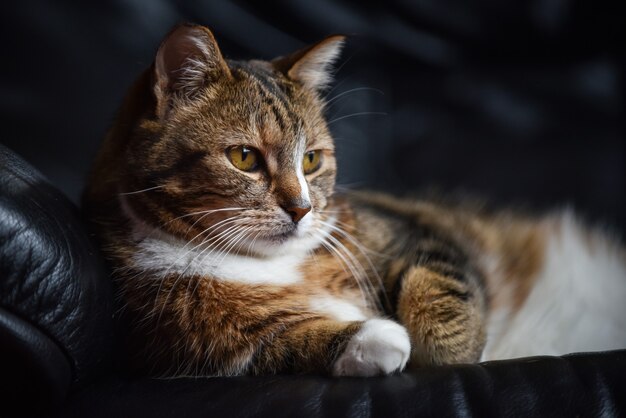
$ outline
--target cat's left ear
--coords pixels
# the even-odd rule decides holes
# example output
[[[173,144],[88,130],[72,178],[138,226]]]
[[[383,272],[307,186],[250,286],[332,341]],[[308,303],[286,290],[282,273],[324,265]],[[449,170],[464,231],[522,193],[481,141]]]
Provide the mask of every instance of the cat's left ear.
[[[273,66],[289,78],[300,83],[307,88],[315,90],[323,90],[332,82],[332,66],[339,56],[346,37],[342,35],[332,35],[317,43],[284,57],[279,57],[272,61]]]

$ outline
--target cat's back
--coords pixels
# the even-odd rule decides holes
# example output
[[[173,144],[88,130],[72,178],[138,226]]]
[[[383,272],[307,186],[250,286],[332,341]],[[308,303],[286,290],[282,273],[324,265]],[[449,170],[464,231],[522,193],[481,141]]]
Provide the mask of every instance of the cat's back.
[[[533,274],[520,278],[518,282],[507,282],[507,277],[497,275],[498,271],[492,272],[494,292],[501,300],[510,302],[493,306],[489,316],[487,345],[483,354],[483,359],[499,359],[542,354],[554,355],[580,351],[595,351],[621,348],[626,347],[626,254],[622,244],[607,231],[591,227],[582,222],[571,210],[557,212],[537,220],[536,224],[542,240],[539,264]],[[505,252],[498,258],[505,259],[517,258],[524,263],[525,254],[510,254]],[[526,293],[520,301],[519,292]]]
[[[626,250],[618,238],[607,229],[588,226],[571,209],[554,211],[543,215],[530,215],[526,212],[492,210],[474,200],[418,199],[400,199],[382,194],[361,192],[350,195],[363,241],[380,251],[396,246],[410,246],[413,237],[433,233],[446,237],[450,244],[458,246],[471,255],[471,267],[480,271],[488,298],[487,343],[482,359],[487,360],[537,355],[554,355],[580,351],[596,351],[626,347],[626,265]]]

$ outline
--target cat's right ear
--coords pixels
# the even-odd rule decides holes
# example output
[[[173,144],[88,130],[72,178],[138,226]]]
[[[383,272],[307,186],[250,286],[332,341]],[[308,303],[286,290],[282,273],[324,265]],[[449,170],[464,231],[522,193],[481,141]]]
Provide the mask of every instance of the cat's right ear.
[[[277,58],[272,61],[274,68],[281,72],[291,79],[310,89],[319,91],[326,89],[332,80],[331,71],[331,67],[337,59],[344,44],[346,37],[342,35],[332,35],[317,43],[286,56]]]
[[[205,85],[222,77],[231,77],[230,71],[210,30],[200,25],[183,24],[174,28],[164,39],[157,52],[154,65],[154,92],[156,100],[156,113],[159,118],[163,119],[176,101],[181,101],[191,100]]]

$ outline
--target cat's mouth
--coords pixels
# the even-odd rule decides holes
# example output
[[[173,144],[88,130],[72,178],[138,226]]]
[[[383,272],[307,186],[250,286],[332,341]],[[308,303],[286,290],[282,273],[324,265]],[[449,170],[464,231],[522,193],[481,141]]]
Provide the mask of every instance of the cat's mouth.
[[[278,232],[273,232],[263,237],[266,240],[275,243],[282,243],[296,236],[297,228],[294,226]]]
[[[275,225],[268,231],[260,236],[258,237],[271,244],[281,244],[292,239],[302,238],[312,226],[312,216],[310,215],[303,218],[299,223],[287,222],[281,222]]]
[[[278,227],[274,227],[265,233],[258,236],[258,240],[274,246],[282,245],[290,241],[295,241],[306,236],[310,226],[307,222],[299,224],[288,223],[282,224]]]
[[[270,225],[266,225],[263,232],[257,235],[253,233],[253,237],[249,243],[250,251],[258,255],[270,257],[292,253],[300,253],[312,250],[320,245],[319,234],[316,234],[316,223],[313,216],[307,216],[297,224],[291,222],[277,223]]]

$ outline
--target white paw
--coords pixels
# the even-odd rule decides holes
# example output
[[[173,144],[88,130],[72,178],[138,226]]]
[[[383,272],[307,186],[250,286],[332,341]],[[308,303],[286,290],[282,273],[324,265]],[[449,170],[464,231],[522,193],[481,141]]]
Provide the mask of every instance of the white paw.
[[[404,368],[409,358],[410,352],[410,340],[405,328],[393,321],[381,319],[370,319],[364,323],[360,331],[353,336],[347,345],[345,350],[338,358],[333,367],[333,376],[364,376],[385,375]]]

